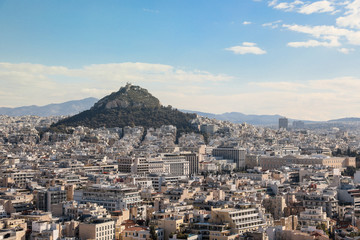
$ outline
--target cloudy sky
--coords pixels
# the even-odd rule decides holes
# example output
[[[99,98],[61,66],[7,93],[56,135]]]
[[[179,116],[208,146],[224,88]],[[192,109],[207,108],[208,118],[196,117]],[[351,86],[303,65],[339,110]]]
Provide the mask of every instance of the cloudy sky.
[[[217,113],[235,111],[247,114],[279,114],[292,118],[315,120],[325,120],[349,116],[360,117],[360,0],[195,0],[109,0],[105,1],[93,0],[54,0],[50,1],[36,0],[0,0],[0,107],[14,107],[28,105],[43,105],[90,97],[100,98],[120,88],[128,82],[145,87],[165,105],[171,105],[177,108]]]

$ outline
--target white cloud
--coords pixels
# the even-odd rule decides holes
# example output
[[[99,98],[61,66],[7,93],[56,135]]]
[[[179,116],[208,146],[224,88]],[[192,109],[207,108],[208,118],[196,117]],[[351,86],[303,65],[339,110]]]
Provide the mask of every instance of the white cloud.
[[[242,54],[240,55],[248,54],[252,54],[259,55],[266,54],[266,51],[256,46],[256,43],[247,42],[243,42],[243,44],[239,46],[235,46],[228,48],[224,49],[230,51],[231,51],[236,54]]]
[[[145,12],[157,14],[159,13],[159,10],[153,9],[143,8],[144,13]]]
[[[273,0],[268,3],[268,6],[272,7],[275,9],[284,11],[289,12],[297,12],[303,14],[324,13],[329,13],[333,14],[337,12],[336,5],[339,5],[339,3],[334,4],[334,1],[327,0],[323,0],[312,2],[306,1],[306,2],[298,0],[286,1],[279,2],[278,0]]]
[[[345,16],[340,17],[336,19],[336,22],[338,26],[344,27],[348,27],[353,28],[360,29],[360,0],[355,0],[353,1],[348,3],[345,7],[346,11]]]
[[[263,27],[269,27],[274,29],[279,27],[279,23],[283,22],[281,21],[283,20],[278,20],[276,21],[270,22],[262,24]]]
[[[320,46],[327,47],[337,47],[341,45],[339,42],[337,37],[328,37],[329,41],[324,41],[310,40],[303,42],[290,42],[287,44],[288,46],[297,48],[300,47],[316,47]]]
[[[128,62],[126,63],[102,64],[90,65],[80,68],[72,69],[60,66],[48,66],[37,64],[21,63],[23,64],[0,63],[0,68],[1,90],[8,93],[0,95],[0,102],[2,106],[42,105],[50,103],[83,98],[91,96],[100,98],[109,93],[116,90],[121,86],[128,82],[145,86],[180,86],[184,84],[197,85],[201,85],[205,84],[209,85],[232,80],[231,76],[219,74],[213,74],[205,71],[195,70],[186,70],[163,64],[135,63]]]
[[[323,120],[345,116],[357,116],[353,109],[360,109],[360,101],[357,94],[360,90],[360,79],[355,77],[345,77],[333,79],[316,80],[299,82],[272,82],[244,83],[237,85],[242,79],[235,79],[231,76],[214,74],[202,71],[181,69],[169,65],[142,63],[122,63],[91,65],[75,69],[58,66],[48,66],[36,64],[22,64],[0,63],[0,77],[1,81],[0,102],[3,106],[40,105],[51,103],[84,98],[89,96],[101,98],[105,95],[117,90],[127,82],[139,85],[147,89],[155,96],[159,98],[164,105],[170,105],[182,109],[198,110],[219,113],[229,111],[236,111],[251,114],[279,114],[294,118],[306,119]],[[244,43],[250,47],[255,43]]]
[[[308,14],[316,13],[333,12],[335,11],[335,7],[333,6],[332,2],[325,0],[321,1],[319,1],[304,5],[299,9],[299,13]]]
[[[308,15],[315,13],[329,13],[333,15],[340,12],[342,16],[333,19],[336,20],[336,25],[317,25],[313,26],[309,25],[289,24],[283,24],[282,27],[289,30],[309,35],[313,38],[305,41],[293,41],[286,44],[291,47],[339,47],[345,44],[354,45],[360,45],[360,0],[320,0],[316,1],[282,0],[273,0],[268,2],[268,6],[277,9],[285,11],[290,11]],[[271,22],[269,23],[265,23],[261,26],[266,27],[277,28],[279,25],[275,22]],[[349,51],[345,50],[338,50],[344,53]]]
[[[185,91],[178,91],[166,93],[158,93],[165,99],[176,99],[183,104],[183,109],[193,109],[203,111],[219,113],[234,111],[242,112],[248,114],[278,114],[293,118],[313,120],[327,120],[342,117],[351,116],[360,117],[359,113],[353,112],[360,107],[360,102],[357,94],[360,90],[360,79],[352,77],[343,77],[341,78],[308,81],[300,82],[270,82],[250,83],[242,86],[242,92],[230,91],[226,94],[217,95],[211,94],[207,91],[200,92],[190,95]],[[175,101],[171,105],[176,106]]]
[[[258,101],[263,101],[264,113],[276,113],[300,119],[327,120],[342,117],[347,117],[351,116],[360,117],[360,115],[352,110],[359,109],[360,103],[357,94],[360,90],[360,79],[353,77],[341,77],[339,78],[298,82],[269,82],[253,83],[249,85],[259,88],[249,96],[247,102],[255,101],[254,108],[257,109]],[[270,108],[271,111],[266,112],[266,108]],[[312,110],[317,108],[317,112]],[[256,97],[260,98],[257,101]]]
[[[339,49],[338,50],[338,51],[344,54],[348,54],[356,50],[352,48],[348,49],[350,48],[341,48]]]
[[[291,2],[278,2],[277,0],[273,0],[268,3],[268,6],[270,6],[276,9],[286,11],[291,11],[295,10],[300,4],[300,6],[304,4],[305,3],[299,0],[295,0]]]
[[[249,25],[253,23],[249,21],[245,21],[241,24],[245,25]]]
[[[283,27],[296,32],[308,34],[313,37],[326,41],[315,41],[311,40],[303,44],[304,46],[308,46],[312,44],[318,46],[337,47],[341,45],[340,40],[347,40],[347,43],[353,45],[360,45],[360,31],[355,31],[343,28],[339,28],[334,26],[320,25],[322,26],[304,26],[295,24],[291,25],[283,24]]]

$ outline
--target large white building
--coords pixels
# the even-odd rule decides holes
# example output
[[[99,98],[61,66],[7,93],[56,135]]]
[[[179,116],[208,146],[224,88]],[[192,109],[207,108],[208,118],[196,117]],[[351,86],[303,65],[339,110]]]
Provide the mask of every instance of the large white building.
[[[172,175],[181,176],[185,176],[189,175],[189,163],[186,159],[185,156],[177,155],[164,154],[163,156],[162,154],[162,159],[164,163],[164,172]]]
[[[254,204],[240,204],[235,208],[213,209],[211,212],[211,218],[209,219],[209,223],[216,224],[228,224],[232,229],[236,229],[237,233],[242,233],[250,231],[257,231],[261,227],[266,226],[266,220],[264,217],[262,208]]]
[[[82,204],[86,204],[88,202],[92,203],[96,203],[110,211],[122,210],[141,203],[141,199],[140,197],[139,190],[136,188],[117,185],[117,186],[102,185],[98,184],[94,184],[94,185],[75,191],[74,196],[74,200],[75,200]]]

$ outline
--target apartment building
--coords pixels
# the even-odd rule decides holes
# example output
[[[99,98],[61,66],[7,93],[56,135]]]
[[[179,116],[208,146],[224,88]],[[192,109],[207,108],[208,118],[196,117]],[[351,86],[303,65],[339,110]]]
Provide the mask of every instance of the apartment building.
[[[115,223],[112,219],[102,218],[100,219],[90,219],[84,222],[80,223],[79,228],[79,238],[82,240],[90,239],[101,240],[111,240],[115,239]]]
[[[221,224],[228,223],[231,228],[236,230],[237,233],[242,233],[250,231],[255,231],[259,228],[265,226],[266,222],[263,216],[262,209],[258,205],[254,204],[240,204],[235,208],[212,209],[211,213],[211,217],[209,220],[210,223],[217,224]]]
[[[37,204],[36,205],[39,210],[47,211],[51,211],[52,209],[52,205],[59,204],[67,200],[67,191],[63,188],[65,187],[50,187],[49,189],[45,190],[40,190],[37,194],[37,201],[36,199]]]
[[[199,154],[195,153],[187,152],[189,153],[182,152],[180,155],[185,157],[185,160],[189,162],[189,175],[199,174]]]
[[[110,211],[123,210],[121,209],[129,208],[132,206],[140,204],[141,202],[139,191],[137,188],[117,185],[115,186],[95,184],[90,186],[89,186],[79,190],[76,190],[74,194],[74,200],[75,200],[82,204],[86,204],[88,202],[92,203],[96,203]]]
[[[323,212],[322,208],[320,207],[316,207],[318,208],[306,208],[305,211],[301,212],[299,217],[298,222],[301,227],[306,227],[313,226],[315,227],[319,225],[324,224],[326,227],[327,229],[329,226],[330,220],[331,219],[326,217],[326,212]]]
[[[179,176],[185,176],[189,175],[189,161],[186,160],[185,156],[177,155],[163,154],[162,157],[162,159],[164,163],[164,172],[172,175]]]

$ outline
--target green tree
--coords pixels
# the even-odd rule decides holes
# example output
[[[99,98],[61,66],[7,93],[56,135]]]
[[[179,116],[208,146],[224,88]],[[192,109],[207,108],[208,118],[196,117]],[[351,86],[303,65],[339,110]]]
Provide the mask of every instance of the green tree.
[[[343,175],[348,176],[349,176],[353,177],[356,171],[356,168],[352,166],[348,166],[348,168],[347,166],[343,173]]]
[[[153,225],[151,225],[150,228],[150,238],[153,240],[158,240],[158,237],[155,230],[155,226]]]

